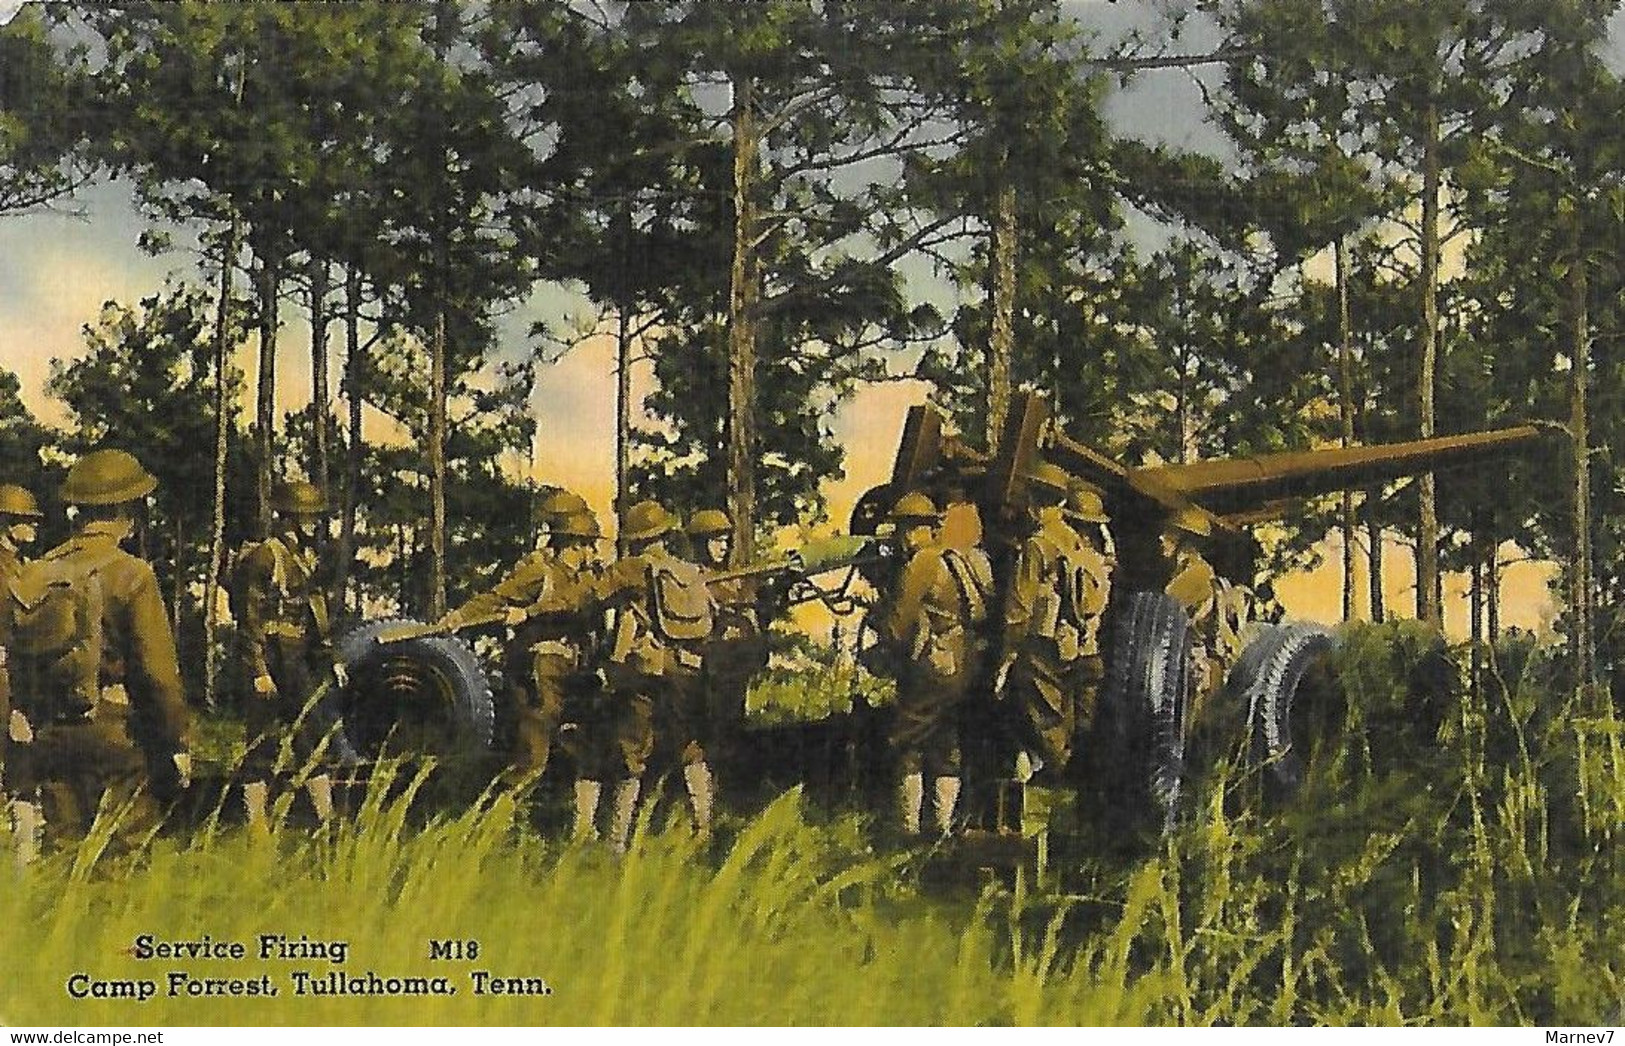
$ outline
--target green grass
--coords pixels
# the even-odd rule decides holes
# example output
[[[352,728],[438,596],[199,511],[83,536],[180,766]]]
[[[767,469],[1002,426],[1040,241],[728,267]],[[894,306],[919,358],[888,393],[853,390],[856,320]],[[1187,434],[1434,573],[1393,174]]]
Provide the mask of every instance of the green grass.
[[[1496,680],[1476,703],[1464,691],[1450,651],[1405,625],[1350,631],[1336,666],[1349,698],[1297,801],[1265,803],[1253,769],[1221,764],[1209,774],[1176,834],[1141,859],[1117,864],[1084,856],[1069,872],[1070,898],[996,885],[972,895],[944,895],[918,886],[918,856],[881,847],[860,815],[812,809],[792,792],[703,845],[680,824],[644,823],[629,856],[537,837],[500,793],[465,811],[427,818],[411,801],[422,780],[378,781],[357,816],[317,833],[282,823],[264,837],[209,824],[185,838],[161,836],[133,857],[98,854],[98,839],[35,866],[0,891],[0,1020],[45,1024],[332,1023],[1431,1024],[1585,1024],[1616,1020],[1625,988],[1625,891],[1616,845],[1625,826],[1625,770],[1617,721],[1605,699],[1564,696],[1552,654],[1512,646],[1498,653]],[[350,942],[349,974],[449,976],[460,992],[451,998],[292,998],[291,969],[325,971],[326,963],[137,962],[125,950],[141,932],[248,941],[267,931]],[[272,974],[283,995],[225,1003],[161,997],[169,968],[203,977]],[[155,977],[161,996],[147,1003],[71,1001],[63,989],[68,975],[81,970],[105,977]],[[553,994],[534,998],[472,995],[468,970],[545,978]],[[429,939],[478,939],[475,962],[430,961]]]

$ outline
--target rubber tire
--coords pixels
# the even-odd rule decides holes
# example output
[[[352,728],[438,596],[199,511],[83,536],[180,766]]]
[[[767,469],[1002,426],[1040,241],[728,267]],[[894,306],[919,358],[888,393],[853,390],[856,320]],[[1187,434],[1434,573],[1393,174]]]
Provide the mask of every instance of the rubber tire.
[[[1263,770],[1272,792],[1287,797],[1301,784],[1305,766],[1302,748],[1308,737],[1294,738],[1293,710],[1306,676],[1335,646],[1335,640],[1328,628],[1311,622],[1272,626],[1260,632],[1244,650],[1227,680],[1226,691],[1246,709],[1246,727],[1250,756]]]
[[[1178,805],[1184,773],[1185,736],[1191,697],[1190,665],[1192,642],[1190,619],[1183,606],[1162,591],[1131,592],[1120,605],[1106,684],[1101,695],[1095,743],[1110,771],[1108,803],[1129,808],[1115,811],[1120,814],[1154,814],[1163,833],[1172,828]]]
[[[489,678],[470,645],[453,636],[421,637],[380,645],[376,638],[383,630],[419,623],[409,618],[388,618],[366,622],[341,636],[335,643],[335,652],[350,678],[338,702],[345,718],[345,736],[354,749],[370,759],[381,751],[402,722],[399,704],[392,715],[374,713],[362,716],[363,702],[381,686],[387,699],[415,702],[421,713],[408,725],[420,729],[419,738],[435,737],[437,742],[407,753],[457,758],[491,751],[495,734],[495,707]]]

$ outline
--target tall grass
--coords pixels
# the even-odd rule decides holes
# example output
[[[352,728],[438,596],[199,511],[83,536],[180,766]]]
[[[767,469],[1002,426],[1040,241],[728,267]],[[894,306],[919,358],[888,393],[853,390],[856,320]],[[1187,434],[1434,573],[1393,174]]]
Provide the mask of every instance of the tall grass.
[[[158,836],[133,855],[111,855],[114,811],[76,852],[52,856],[0,890],[0,1019],[31,1023],[338,1023],[1425,1024],[1590,1023],[1615,1019],[1625,987],[1625,898],[1616,851],[1625,803],[1616,721],[1606,701],[1558,698],[1561,669],[1546,654],[1515,646],[1499,651],[1482,699],[1468,696],[1449,653],[1421,631],[1394,626],[1351,630],[1337,659],[1345,696],[1335,734],[1319,747],[1297,799],[1267,802],[1254,769],[1237,760],[1217,766],[1175,833],[1132,863],[1085,856],[1066,869],[1067,897],[1029,889],[1025,877],[966,896],[940,896],[917,886],[918,855],[877,846],[859,815],[813,810],[791,791],[711,843],[645,815],[629,855],[537,837],[508,793],[490,793],[470,809],[423,819],[423,772],[385,768],[355,815],[317,831],[290,825],[283,805],[270,832],[255,835],[212,819],[188,836]],[[293,997],[289,971],[331,969],[326,962],[135,961],[126,951],[139,933],[252,942],[263,932],[349,941],[348,974],[450,976],[459,994],[431,998]],[[196,1000],[162,995],[168,969],[224,978],[270,973],[283,990],[277,999]],[[64,981],[74,972],[157,979],[160,995],[149,1002],[69,1000]],[[468,971],[545,978],[549,996],[473,995]],[[430,939],[479,940],[473,962],[431,961]]]

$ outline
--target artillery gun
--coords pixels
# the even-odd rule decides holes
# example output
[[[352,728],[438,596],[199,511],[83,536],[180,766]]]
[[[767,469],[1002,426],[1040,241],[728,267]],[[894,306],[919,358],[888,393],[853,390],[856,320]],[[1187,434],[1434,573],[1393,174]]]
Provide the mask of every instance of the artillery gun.
[[[1186,605],[1166,592],[1176,566],[1160,536],[1174,524],[1198,535],[1219,579],[1242,588],[1255,584],[1250,525],[1275,519],[1306,498],[1429,472],[1504,458],[1535,443],[1539,430],[1527,426],[1378,446],[1333,448],[1145,467],[1128,466],[1072,438],[1057,424],[1043,395],[1022,392],[1015,399],[994,455],[967,446],[945,431],[943,415],[931,407],[915,406],[906,418],[890,481],[865,493],[853,512],[852,531],[871,534],[903,493],[922,491],[941,504],[973,504],[1002,597],[1020,536],[1018,522],[1030,503],[1035,475],[1055,468],[1101,491],[1117,551],[1103,627],[1106,676],[1092,723],[1081,723],[1071,787],[1086,788],[1107,817],[1165,825],[1171,822],[1185,773],[1186,745],[1204,700],[1225,699],[1245,721],[1246,742],[1278,785],[1289,789],[1301,772],[1302,716],[1295,723],[1292,709],[1303,681],[1334,641],[1328,629],[1310,624],[1268,625],[1258,621],[1241,632],[1248,642],[1224,659],[1223,687],[1197,685],[1192,668],[1193,623]],[[983,818],[997,821],[999,801],[990,795],[1002,771],[997,708],[984,700],[967,712],[966,760],[980,749],[981,758],[966,767],[968,789],[980,763]],[[996,658],[995,636],[982,647]]]

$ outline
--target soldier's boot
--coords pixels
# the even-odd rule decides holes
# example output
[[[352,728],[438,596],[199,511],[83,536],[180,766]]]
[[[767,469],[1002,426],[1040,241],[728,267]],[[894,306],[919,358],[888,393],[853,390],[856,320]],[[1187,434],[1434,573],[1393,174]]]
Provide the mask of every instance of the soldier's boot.
[[[577,841],[596,840],[598,836],[596,817],[602,789],[599,781],[579,778],[574,785],[574,820],[572,838]]]
[[[955,810],[960,793],[961,783],[957,776],[940,776],[934,779],[934,809],[936,826],[940,834],[949,835],[954,823]]]
[[[641,781],[637,778],[628,778],[620,781],[615,786],[610,834],[612,847],[616,853],[626,853],[636,811]]]
[[[37,860],[40,854],[44,825],[43,807],[38,803],[30,800],[14,799],[10,805],[10,816],[15,864],[19,872]]]
[[[333,812],[332,780],[328,774],[319,774],[307,779],[306,790],[319,823],[325,824],[331,819]]]
[[[246,823],[251,832],[268,833],[270,828],[268,811],[269,785],[267,781],[260,780],[245,782],[242,787],[242,797]]]
[[[911,773],[904,776],[900,784],[899,795],[902,831],[905,835],[916,836],[920,834],[922,810],[924,795],[924,779],[922,773]]]
[[[715,785],[713,776],[707,762],[699,761],[684,766],[683,771],[684,782],[690,799],[697,833],[704,837],[709,834],[711,826]]]

